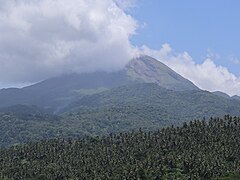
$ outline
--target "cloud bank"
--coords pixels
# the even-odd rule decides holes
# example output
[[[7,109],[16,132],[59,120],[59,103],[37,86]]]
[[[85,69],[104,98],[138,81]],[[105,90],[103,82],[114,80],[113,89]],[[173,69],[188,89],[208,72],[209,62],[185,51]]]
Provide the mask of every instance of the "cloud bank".
[[[35,82],[53,76],[64,73],[79,72],[88,72],[98,70],[113,71],[122,68],[133,56],[135,51],[129,40],[130,36],[134,35],[137,27],[136,21],[121,8],[120,5],[127,9],[131,5],[122,0],[102,0],[100,1],[92,0],[0,0],[0,82]]]
[[[174,52],[169,44],[164,44],[160,50],[154,50],[144,46],[141,48],[134,47],[129,40],[132,35],[134,35],[138,27],[137,21],[126,12],[136,5],[137,0],[31,0],[0,0],[0,87],[7,87],[15,85],[21,86],[30,83],[39,81],[60,74],[76,72],[89,72],[98,70],[113,71],[120,69],[132,58],[136,55],[143,53],[154,57],[158,59],[186,78],[190,80],[201,88],[211,91],[219,90],[232,95],[236,94],[240,95],[240,78],[229,72],[227,68],[221,66],[217,66],[212,59],[219,55],[210,53],[202,64],[197,64],[187,52],[179,53]],[[235,58],[231,61],[238,64],[240,60]]]
[[[202,64],[197,64],[187,52],[179,53],[174,52],[169,44],[164,44],[160,50],[155,50],[151,49],[146,46],[142,46],[142,53],[152,56],[156,58],[167,65],[175,71],[184,77],[192,81],[196,85],[202,89],[210,91],[221,91],[229,94],[230,95],[240,95],[240,78],[231,73],[226,67],[216,65],[213,60],[218,55],[210,53],[207,57]]]

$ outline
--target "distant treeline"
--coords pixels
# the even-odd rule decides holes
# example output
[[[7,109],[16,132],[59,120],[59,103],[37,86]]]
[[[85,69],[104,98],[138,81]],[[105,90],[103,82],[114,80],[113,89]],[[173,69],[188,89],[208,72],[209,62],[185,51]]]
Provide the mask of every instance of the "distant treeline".
[[[233,179],[240,180],[240,118],[227,115],[223,118],[212,118],[208,121],[200,120],[194,120],[189,123],[185,123],[180,127],[173,127],[164,128],[154,132],[145,132],[141,130],[134,132],[115,134],[103,137],[87,137],[80,139],[57,139],[28,144],[24,145],[14,146],[0,151],[0,177],[4,179],[50,179],[52,180],[71,179],[160,179],[172,180],[180,179]]]

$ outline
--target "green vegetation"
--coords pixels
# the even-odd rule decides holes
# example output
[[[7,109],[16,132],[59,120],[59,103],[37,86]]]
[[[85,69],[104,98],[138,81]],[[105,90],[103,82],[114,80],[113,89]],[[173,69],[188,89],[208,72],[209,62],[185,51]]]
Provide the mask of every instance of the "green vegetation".
[[[83,89],[75,90],[73,91],[81,95],[91,95],[103,92],[109,89],[102,87],[98,87],[100,88],[92,89]]]
[[[53,109],[56,113],[60,109],[76,99],[80,98],[85,95],[89,95],[101,92],[108,89],[125,85],[130,85],[136,83],[155,83],[164,88],[175,90],[197,90],[198,88],[191,82],[185,79],[165,65],[158,61],[148,56],[143,56],[137,59],[133,59],[124,69],[114,72],[97,72],[78,74],[68,74],[53,78],[48,79],[38,83],[20,89],[14,88],[4,89],[0,90],[0,107],[12,106],[17,104],[34,105],[41,107],[47,107]]]
[[[0,109],[0,138],[0,146],[7,146],[20,143],[23,143],[45,139],[54,138],[81,137],[86,136],[107,135],[111,133],[127,132],[141,128],[145,131],[152,131],[172,125],[180,125],[193,119],[202,119],[204,116],[207,120],[210,116],[217,117],[225,116],[223,114],[230,114],[234,116],[240,116],[240,101],[220,97],[208,92],[198,90],[196,91],[184,91],[178,92],[169,90],[162,88],[155,84],[139,84],[123,86],[92,95],[85,96],[71,104],[63,109],[65,113],[60,115],[51,115],[43,109],[32,106],[25,106],[21,105]]]
[[[53,138],[58,136],[60,132],[58,128],[57,127],[58,122],[58,118],[53,116],[43,115],[21,114],[22,115],[16,114],[18,115],[11,113],[0,113],[0,146],[7,146],[11,145],[16,144],[39,140]]]
[[[180,127],[167,127],[154,132],[146,132],[140,129],[140,131],[108,135],[104,137],[87,137],[76,140],[72,139],[55,139],[11,147],[0,151],[0,177],[11,179],[113,179],[165,179],[169,180],[182,179],[239,179],[240,173],[240,118],[235,117],[225,116],[224,119],[215,118],[208,121],[191,121],[189,124],[185,123]]]

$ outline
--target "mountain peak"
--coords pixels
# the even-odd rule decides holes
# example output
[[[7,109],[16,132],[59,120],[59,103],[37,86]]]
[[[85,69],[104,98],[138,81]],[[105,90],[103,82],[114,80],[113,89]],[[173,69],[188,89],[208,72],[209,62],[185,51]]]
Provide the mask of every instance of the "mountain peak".
[[[181,76],[164,64],[157,60],[149,56],[144,55],[134,59],[129,62],[126,66],[127,74],[134,80],[136,80],[140,82],[155,83],[165,88],[175,90],[196,90],[198,89],[193,83],[186,79]]]
[[[12,106],[17,104],[34,105],[55,109],[60,109],[77,98],[90,94],[98,93],[111,88],[140,83],[154,83],[164,88],[176,91],[193,90],[199,89],[191,82],[184,78],[162,63],[155,59],[148,56],[141,56],[130,61],[123,70],[115,72],[97,72],[81,74],[71,74],[48,79],[30,86],[20,89],[8,89],[0,91],[0,107]]]

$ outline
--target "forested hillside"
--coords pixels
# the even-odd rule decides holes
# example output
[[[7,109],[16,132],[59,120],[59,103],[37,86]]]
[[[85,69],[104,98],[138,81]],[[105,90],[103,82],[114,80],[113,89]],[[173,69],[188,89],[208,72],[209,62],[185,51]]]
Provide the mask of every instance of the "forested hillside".
[[[211,118],[209,122],[196,120],[189,123],[185,123],[180,127],[172,127],[164,128],[154,132],[147,132],[140,130],[136,132],[113,134],[103,137],[88,137],[77,140],[69,139],[60,139],[44,141],[11,147],[0,151],[0,177],[12,179],[111,179],[164,179],[168,180],[183,179],[231,179],[240,180],[240,118],[234,117],[226,116],[222,119],[216,118]]]
[[[27,106],[19,105],[0,109],[0,146],[7,146],[19,143],[23,143],[45,139],[53,138],[80,137],[86,136],[105,135],[113,133],[127,132],[141,128],[146,131],[153,131],[159,128],[166,127],[172,125],[179,125],[184,122],[187,122],[193,119],[207,119],[211,116],[220,117],[226,114],[230,114],[234,116],[240,116],[240,101],[226,98],[220,97],[209,92],[199,90],[183,91],[174,91],[163,88],[153,83],[144,83],[118,87],[97,94],[87,95],[74,102],[64,109],[65,114],[57,115],[48,114],[48,110],[34,106]]]

